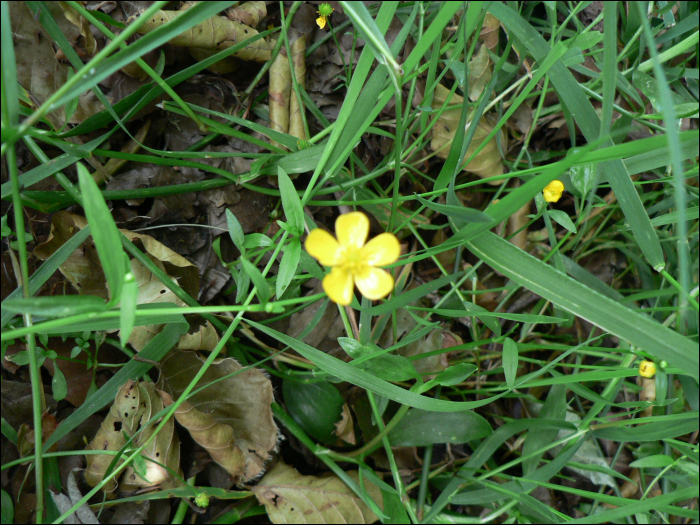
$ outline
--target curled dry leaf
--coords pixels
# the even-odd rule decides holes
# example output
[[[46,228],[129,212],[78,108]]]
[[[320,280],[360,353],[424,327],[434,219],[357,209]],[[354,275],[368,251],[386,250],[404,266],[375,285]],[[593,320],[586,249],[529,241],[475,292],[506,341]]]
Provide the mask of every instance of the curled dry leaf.
[[[262,371],[255,369],[245,369],[232,358],[216,360],[207,370],[197,386],[203,386],[222,378],[227,377],[189,397],[189,403],[183,404],[176,413],[177,420],[190,431],[192,437],[210,453],[213,459],[228,471],[237,483],[253,478],[263,472],[265,464],[277,443],[278,431],[273,419],[271,408],[273,394],[271,382]],[[158,386],[172,398],[179,396],[205,362],[194,352],[174,350],[163,361]]]
[[[233,46],[258,34],[256,30],[239,22],[231,20],[218,16],[214,16],[171,39],[169,43],[176,46],[223,50]],[[233,54],[237,58],[262,62],[269,60],[271,56],[272,43],[265,39],[260,39]],[[138,31],[143,34],[150,32],[169,22],[181,14],[177,11],[159,11],[141,25]]]
[[[447,158],[461,116],[461,108],[445,110],[433,125],[431,147],[439,158]],[[480,152],[468,165],[464,166],[464,170],[473,173],[482,178],[503,175],[503,166],[495,135]],[[483,115],[463,160],[468,159],[484,141],[488,134],[492,131],[495,124],[491,118]],[[436,87],[432,104],[432,109],[437,110],[442,106],[449,95],[450,91],[438,83]],[[464,103],[464,98],[454,93],[449,103],[451,105],[460,105]],[[473,124],[468,115],[467,122],[467,132],[469,126]],[[493,185],[501,184],[502,180],[490,181]]]
[[[252,490],[261,504],[265,506],[270,520],[274,523],[372,523],[378,519],[374,512],[335,474],[330,473],[322,477],[304,476],[294,469],[280,461]],[[364,486],[369,496],[376,502],[382,502],[381,490],[365,479]],[[350,471],[348,475],[358,482],[358,471]]]
[[[126,443],[127,437],[131,437],[140,430],[134,441],[134,446],[139,446],[151,436],[159,421],[154,421],[145,426],[155,413],[159,412],[163,407],[160,397],[156,395],[153,383],[139,383],[129,380],[120,389],[115,397],[115,401],[95,437],[85,449],[118,452]],[[159,433],[154,441],[141,454],[165,465],[174,472],[181,473],[179,462],[179,442],[172,420]],[[146,461],[145,480],[137,475],[132,467],[128,467],[122,477],[122,490],[134,490],[139,487],[160,485],[169,488],[179,485],[179,479],[171,476],[168,470],[151,461]],[[85,480],[91,486],[95,486],[104,479],[106,472],[115,456],[107,454],[87,455],[87,466],[85,472]],[[115,479],[111,479],[102,488],[109,498],[113,498],[119,485]],[[123,462],[120,458],[117,467]]]

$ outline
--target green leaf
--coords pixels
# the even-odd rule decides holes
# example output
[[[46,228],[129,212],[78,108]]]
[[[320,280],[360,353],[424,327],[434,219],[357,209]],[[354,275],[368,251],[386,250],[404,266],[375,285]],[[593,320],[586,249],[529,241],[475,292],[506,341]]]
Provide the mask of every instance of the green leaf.
[[[333,433],[336,429],[335,425],[341,418],[341,414],[344,401],[337,388],[325,381],[310,383],[305,383],[284,379],[283,384],[283,393],[287,411],[298,424],[313,438],[326,444],[332,444],[338,437]]]
[[[54,360],[54,369],[52,381],[52,395],[57,402],[66,398],[67,392],[67,383],[64,375]]]
[[[516,343],[510,338],[505,338],[503,345],[503,353],[502,357],[505,379],[509,388],[513,387],[516,378],[518,365],[518,348]]]
[[[243,256],[246,248],[245,243],[246,239],[240,223],[233,213],[226,207],[226,217],[229,234],[234,245],[238,248]]]
[[[1,495],[1,509],[2,523],[13,523],[14,515],[13,501],[9,494],[4,490],[2,490]],[[9,15],[2,14],[4,19],[5,15],[9,20]]]
[[[413,408],[409,410],[401,420],[389,433],[389,439],[392,446],[425,446],[438,443],[450,443],[455,444],[481,440],[492,433],[491,427],[486,419],[470,410],[458,413],[449,413],[431,412]]]
[[[91,227],[92,235],[104,273],[110,289],[110,305],[114,305],[120,300],[124,277],[128,270],[122,247],[120,234],[108,207],[97,185],[88,171],[81,163],[77,163],[78,176],[86,218]]]
[[[269,301],[270,293],[269,285],[258,268],[245,258],[242,258],[241,262],[243,266],[243,270],[250,278],[250,279],[257,290],[257,294],[260,300],[261,304],[265,304]]]
[[[242,246],[246,249],[254,249],[260,247],[270,247],[276,244],[267,236],[263,234],[259,233],[252,233],[245,236],[245,240]]]
[[[462,382],[477,370],[475,365],[467,363],[461,363],[456,365],[450,366],[442,372],[432,381],[436,384],[444,386],[454,386]]]
[[[560,210],[547,210],[546,212],[550,218],[565,228],[575,234],[577,230],[574,224],[568,215],[564,212]]]
[[[298,238],[291,241],[284,252],[277,277],[276,286],[276,295],[278,299],[283,295],[295,274],[299,263],[301,251],[301,244]]]
[[[287,220],[288,225],[296,236],[300,237],[304,231],[304,214],[302,205],[293,183],[285,171],[280,167],[278,167],[278,183],[283,207]]]
[[[629,466],[632,468],[664,468],[669,466],[674,463],[674,459],[668,455],[660,454],[655,454],[657,455],[648,456],[632,462]]]

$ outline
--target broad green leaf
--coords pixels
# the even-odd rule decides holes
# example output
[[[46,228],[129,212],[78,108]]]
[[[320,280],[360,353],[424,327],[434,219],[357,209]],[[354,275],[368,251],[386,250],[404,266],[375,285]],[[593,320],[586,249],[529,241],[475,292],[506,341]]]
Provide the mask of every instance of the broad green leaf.
[[[550,218],[568,230],[575,234],[577,230],[574,224],[569,216],[564,212],[560,210],[547,210],[546,212]]]
[[[389,433],[389,440],[392,446],[425,446],[438,443],[463,443],[480,440],[492,433],[491,427],[486,419],[470,410],[458,413],[450,413],[430,412],[413,408],[409,410],[401,420]]]
[[[54,360],[52,383],[52,395],[56,401],[64,400],[68,391],[66,379],[64,375]]]
[[[287,411],[292,417],[312,438],[326,444],[334,443],[338,436],[333,434],[336,429],[335,424],[340,421],[344,401],[337,388],[325,381],[309,383],[293,381],[285,379],[283,383],[283,392],[285,404]]]

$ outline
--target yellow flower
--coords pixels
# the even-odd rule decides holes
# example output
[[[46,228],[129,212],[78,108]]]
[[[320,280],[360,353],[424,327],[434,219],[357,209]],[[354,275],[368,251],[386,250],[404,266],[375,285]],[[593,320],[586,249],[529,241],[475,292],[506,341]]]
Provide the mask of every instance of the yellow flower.
[[[319,28],[323,29],[326,25],[328,17],[331,15],[334,9],[327,3],[324,3],[319,6],[319,11],[316,13],[320,15],[319,16],[316,21],[319,27]]]
[[[557,202],[561,197],[564,190],[564,186],[562,182],[558,180],[554,180],[545,187],[543,191],[544,199],[548,202]]]
[[[365,244],[369,233],[369,221],[366,215],[360,212],[351,212],[337,217],[335,228],[337,240],[329,233],[319,228],[311,231],[305,242],[305,250],[323,265],[332,267],[332,271],[323,278],[323,289],[334,303],[346,306],[351,303],[353,296],[353,281],[364,296],[373,301],[387,296],[394,289],[394,279],[388,272],[377,267],[394,263],[400,255],[400,245],[398,240],[392,233],[382,233]]]
[[[654,362],[645,360],[640,363],[639,370],[639,375],[646,378],[651,378],[655,375],[656,371],[656,366]]]

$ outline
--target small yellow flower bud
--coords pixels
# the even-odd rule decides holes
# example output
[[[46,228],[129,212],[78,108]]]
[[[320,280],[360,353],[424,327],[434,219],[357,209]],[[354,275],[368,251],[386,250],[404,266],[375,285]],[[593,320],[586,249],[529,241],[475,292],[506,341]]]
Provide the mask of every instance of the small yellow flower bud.
[[[319,11],[317,12],[319,16],[316,21],[319,27],[319,28],[323,29],[326,25],[328,17],[331,15],[334,9],[327,3],[324,3],[319,6]]]
[[[195,503],[198,507],[202,508],[206,508],[209,504],[209,498],[207,494],[205,493],[199,493],[195,498]]]
[[[654,362],[645,360],[640,363],[639,368],[639,375],[646,378],[651,378],[655,375],[656,371],[656,366]]]
[[[561,197],[564,190],[564,186],[562,182],[558,180],[554,180],[547,185],[543,190],[543,194],[545,201],[550,202],[557,202]]]

